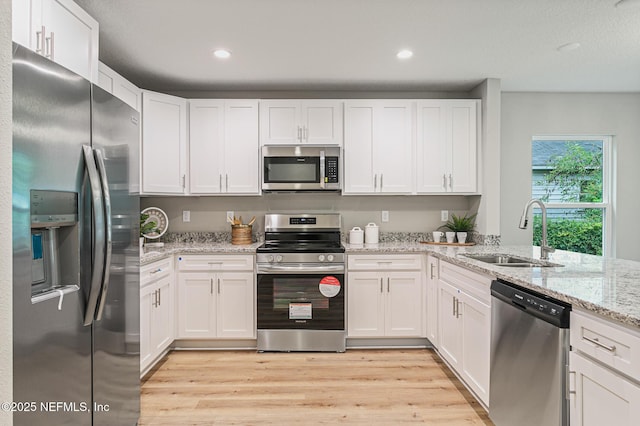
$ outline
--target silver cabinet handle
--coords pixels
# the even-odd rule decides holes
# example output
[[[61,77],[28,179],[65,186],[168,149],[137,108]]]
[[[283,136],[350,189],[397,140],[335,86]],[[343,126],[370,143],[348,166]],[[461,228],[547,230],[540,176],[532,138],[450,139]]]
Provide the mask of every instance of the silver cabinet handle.
[[[37,31],[36,34],[36,53],[43,55],[45,54],[44,50],[44,42],[45,26],[41,26],[41,31]]]
[[[377,174],[374,174],[374,193],[377,189]]]
[[[443,187],[446,191],[447,186],[446,185],[446,174],[443,174]]]
[[[380,177],[380,189],[382,192],[383,186],[383,174],[381,174]]]
[[[308,142],[308,129],[305,125],[303,128],[303,136],[304,140]]]
[[[162,268],[159,268],[153,271],[150,271],[150,274],[155,274],[162,271]]]
[[[431,279],[434,279],[435,277],[434,272],[435,264],[433,263],[431,263],[430,267]]]
[[[91,205],[94,212],[93,217],[93,226],[94,230],[93,247],[94,252],[93,259],[93,269],[91,273],[91,280],[86,304],[83,324],[86,326],[91,325],[94,320],[102,286],[103,270],[105,263],[105,246],[106,236],[104,200],[102,192],[102,188],[92,148],[88,145],[83,145],[83,152],[85,167],[89,180],[90,195]]]
[[[47,38],[48,43],[48,53],[47,57],[52,60],[54,60],[54,49],[55,45],[54,36],[54,32],[50,32],[50,37]]]
[[[213,294],[213,278],[211,278],[210,281],[210,294]]]
[[[449,174],[449,188],[452,190],[453,189],[452,184],[452,174]]]
[[[298,125],[297,132],[297,140],[300,142],[302,142],[302,128],[299,126]]]
[[[161,306],[161,289],[156,290],[158,291],[158,306]]]
[[[610,352],[615,352],[616,350],[616,346],[609,346],[600,342],[597,337],[593,338],[590,338],[586,336],[583,336],[583,340],[584,339],[596,345],[597,346],[602,348]]]
[[[390,290],[390,279],[388,276],[387,281],[387,291],[389,294]]]
[[[219,174],[219,186],[221,193],[222,191],[222,174]]]
[[[452,299],[452,315],[455,316],[456,314],[456,299],[454,296]]]
[[[217,293],[220,294],[220,278],[218,278],[217,283]]]
[[[457,299],[456,306],[456,318],[458,318],[463,314],[460,311],[460,305],[461,303],[459,299]]]
[[[186,174],[183,174],[182,177],[182,186],[184,190],[186,187]]]
[[[380,292],[383,293],[383,278],[380,278]]]
[[[155,289],[153,299],[153,304],[152,302],[153,307],[158,307],[159,305],[159,299],[158,295],[159,291]]]

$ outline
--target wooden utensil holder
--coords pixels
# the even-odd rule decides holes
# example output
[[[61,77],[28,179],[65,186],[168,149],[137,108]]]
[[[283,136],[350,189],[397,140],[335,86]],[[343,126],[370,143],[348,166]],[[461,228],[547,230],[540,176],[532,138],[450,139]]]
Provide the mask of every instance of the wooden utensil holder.
[[[252,225],[241,224],[243,225],[231,225],[232,231],[232,236],[231,243],[234,245],[247,245],[252,243]]]

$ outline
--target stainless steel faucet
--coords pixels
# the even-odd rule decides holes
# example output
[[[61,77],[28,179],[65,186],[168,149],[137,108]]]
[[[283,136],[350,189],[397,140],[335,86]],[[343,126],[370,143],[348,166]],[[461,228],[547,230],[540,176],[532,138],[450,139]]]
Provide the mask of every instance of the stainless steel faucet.
[[[544,260],[548,260],[549,254],[555,251],[555,249],[549,246],[547,240],[547,215],[546,208],[544,204],[541,200],[537,199],[531,199],[526,205],[523,212],[519,225],[519,229],[527,229],[528,219],[527,217],[530,209],[533,204],[538,204],[542,212],[542,231],[541,252],[540,259]]]

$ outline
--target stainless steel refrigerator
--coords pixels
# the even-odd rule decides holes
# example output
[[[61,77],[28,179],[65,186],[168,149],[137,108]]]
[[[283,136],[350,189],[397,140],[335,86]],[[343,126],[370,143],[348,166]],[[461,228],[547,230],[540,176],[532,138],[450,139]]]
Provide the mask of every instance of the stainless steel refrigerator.
[[[121,101],[74,73],[15,43],[13,47],[13,297],[14,401],[20,405],[14,415],[15,425],[136,425],[140,408],[139,353],[139,113]]]

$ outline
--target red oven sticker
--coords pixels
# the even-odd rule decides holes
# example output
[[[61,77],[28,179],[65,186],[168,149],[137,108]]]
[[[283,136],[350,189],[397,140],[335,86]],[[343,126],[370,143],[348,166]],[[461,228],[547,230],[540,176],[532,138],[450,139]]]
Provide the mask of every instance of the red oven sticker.
[[[340,292],[341,286],[340,281],[336,277],[332,276],[325,276],[320,280],[319,285],[319,289],[322,295],[328,298],[334,297]]]

